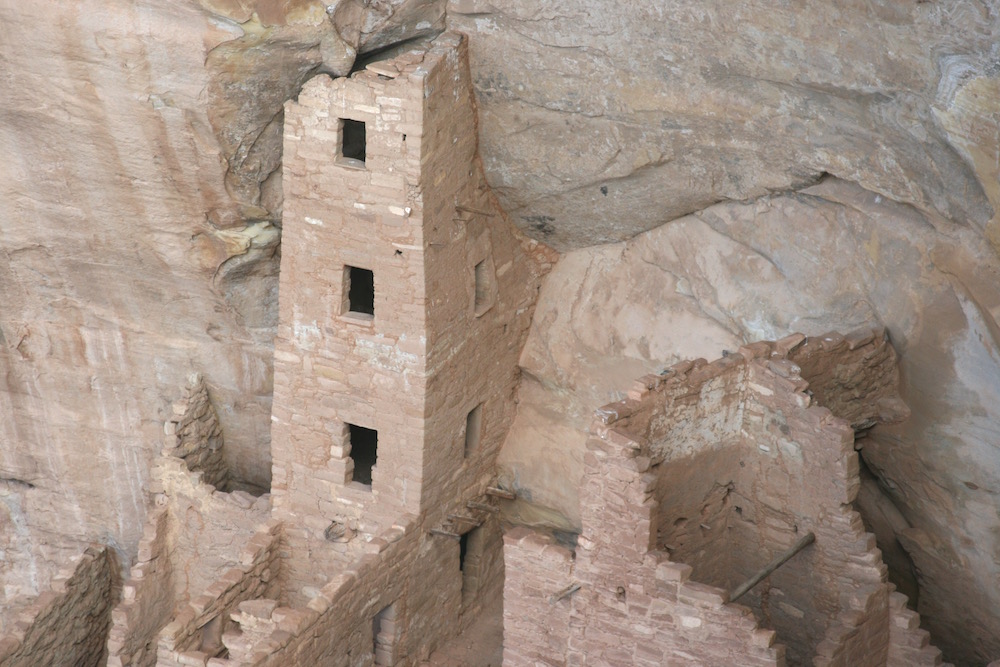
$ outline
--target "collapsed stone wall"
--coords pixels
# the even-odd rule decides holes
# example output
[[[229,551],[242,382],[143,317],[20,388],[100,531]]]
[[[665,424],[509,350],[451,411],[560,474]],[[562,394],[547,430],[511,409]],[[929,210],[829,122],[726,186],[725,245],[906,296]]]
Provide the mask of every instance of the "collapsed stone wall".
[[[97,667],[105,663],[105,637],[111,621],[111,609],[120,592],[120,577],[117,557],[109,547],[94,545],[87,548],[72,568],[61,571],[52,581],[51,587],[18,615],[12,632],[0,639],[0,667],[36,667],[40,665],[72,665],[82,667]]]
[[[158,662],[158,652],[172,658],[202,643],[194,639],[204,625],[219,617],[220,628],[228,621],[228,613],[242,598],[260,594],[260,582],[249,584],[277,558],[275,549],[262,547],[256,529],[268,519],[269,495],[256,498],[241,489],[226,493],[216,485],[227,485],[226,470],[216,443],[222,437],[201,376],[193,375],[164,426],[165,440],[164,452],[154,463],[148,487],[154,506],[145,524],[136,559],[123,588],[123,598],[114,609],[108,641],[108,664],[150,667]],[[233,574],[252,562],[249,574]],[[217,484],[205,482],[207,476]],[[270,581],[270,571],[264,578]]]
[[[136,563],[132,567],[123,589],[123,598],[112,611],[112,623],[108,637],[108,667],[152,667],[156,661],[156,635],[172,616],[176,602],[173,579],[173,565],[168,542],[169,513],[164,505],[153,510],[148,517],[138,546]]]
[[[277,569],[280,565],[279,554],[281,536],[280,523],[272,520],[251,538],[240,556],[239,564],[227,570],[201,593],[179,608],[170,621],[159,633],[156,666],[161,667],[184,667],[194,664],[201,664],[225,651],[223,637],[232,615],[243,601],[277,596]]]
[[[183,459],[189,470],[202,473],[202,481],[222,491],[228,491],[229,473],[223,451],[223,440],[222,429],[215,410],[211,403],[206,385],[200,374],[193,374],[181,398],[172,405],[173,416],[164,424],[165,433],[163,455]]]
[[[700,359],[639,380],[626,400],[599,409],[588,446],[581,495],[582,535],[568,571],[581,590],[568,596],[569,602],[543,605],[537,591],[547,579],[550,592],[566,586],[567,558],[542,560],[529,568],[509,569],[505,601],[523,615],[537,615],[561,603],[569,625],[568,639],[548,637],[504,615],[519,655],[543,655],[546,664],[662,664],[663,659],[683,659],[699,664],[761,664],[884,665],[898,659],[901,644],[889,630],[900,614],[889,609],[890,587],[877,549],[850,505],[858,487],[858,467],[851,425],[815,404],[793,358],[814,369],[816,378],[836,378],[850,399],[834,401],[835,407],[847,405],[860,428],[868,428],[879,418],[899,417],[894,354],[882,332],[862,332],[847,336],[830,335],[814,340],[797,335],[772,344],[756,344],[709,364]],[[728,603],[729,589],[747,578],[807,531],[816,534],[815,544],[792,559],[737,604]],[[516,533],[505,542],[505,557],[522,564],[534,555],[554,551],[552,545]],[[940,652],[927,645],[926,633],[910,627],[911,664],[940,664]],[[756,617],[778,632],[756,628]],[[576,631],[598,625],[605,633]],[[820,383],[833,398],[833,382]],[[880,417],[876,408],[891,405]]]

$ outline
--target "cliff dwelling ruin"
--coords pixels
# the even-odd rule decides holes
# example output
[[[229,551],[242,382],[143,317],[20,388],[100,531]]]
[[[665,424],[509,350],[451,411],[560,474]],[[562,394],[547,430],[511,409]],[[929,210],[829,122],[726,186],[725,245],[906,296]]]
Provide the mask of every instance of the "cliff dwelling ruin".
[[[990,589],[974,600],[982,617],[961,636],[935,571],[977,568],[899,507],[919,489],[950,508],[958,503],[931,482],[896,482],[893,465],[922,480],[906,453],[908,429],[925,422],[934,376],[909,360],[917,334],[898,345],[894,328],[870,316],[855,293],[843,292],[843,327],[827,328],[814,307],[781,286],[767,297],[790,302],[808,336],[770,318],[766,297],[738,291],[743,213],[711,208],[618,244],[602,236],[576,254],[559,247],[573,228],[511,204],[514,175],[505,181],[483,153],[481,124],[497,122],[489,97],[507,84],[476,74],[476,32],[451,30],[431,20],[418,34],[381,41],[353,14],[354,46],[319,36],[309,48],[324,59],[258,128],[257,142],[280,141],[280,161],[265,169],[255,144],[226,159],[229,194],[248,186],[246,169],[261,169],[252,204],[205,214],[210,231],[188,236],[191,254],[205,258],[224,324],[205,327],[170,355],[144,343],[146,389],[130,394],[98,372],[65,384],[111,406],[99,421],[140,424],[141,447],[124,458],[109,439],[90,464],[58,459],[67,481],[82,464],[121,525],[82,512],[72,483],[56,494],[21,451],[80,419],[76,405],[46,407],[53,433],[24,426],[48,379],[43,361],[69,348],[55,325],[0,326],[6,384],[0,388],[0,417],[10,423],[0,447],[0,667],[80,666],[145,667],[546,667],[709,666],[923,667],[1000,664]],[[813,224],[853,230],[870,262],[918,263],[899,240],[880,241],[854,217],[883,204],[828,172],[811,177],[785,201],[770,195],[738,205],[783,216],[776,239]],[[77,322],[80,353],[96,366],[127,367],[135,332],[104,335],[100,315]],[[747,271],[802,283],[783,258],[793,250],[820,267],[828,250],[795,240],[772,247],[757,239]],[[1000,311],[962,268],[964,255],[927,251],[961,285],[966,315]],[[495,11],[479,1],[447,2],[460,29]],[[271,28],[261,4],[240,24],[252,50]],[[319,23],[374,8],[372,3],[338,3],[314,9]],[[168,125],[192,122],[167,98],[148,99]],[[242,331],[237,362],[212,360],[234,330]],[[820,199],[839,202],[837,215],[809,217]],[[61,283],[38,322],[56,321]],[[640,301],[662,290],[678,300],[646,308]],[[617,195],[610,177],[592,194],[596,202]],[[178,299],[163,304],[165,322],[187,307]],[[97,428],[79,427],[80,442],[100,441]],[[538,155],[539,180],[559,171]],[[941,294],[927,317],[952,312]],[[681,157],[634,160],[640,170]],[[695,311],[713,323],[688,333]],[[986,322],[973,331],[980,341],[997,334]],[[159,294],[139,277],[129,290]],[[5,256],[48,251],[10,246]],[[133,522],[125,526],[122,484]],[[742,316],[740,336],[725,328]],[[919,229],[946,229],[937,218]],[[990,509],[968,501],[975,517]],[[259,304],[277,297],[274,314]]]

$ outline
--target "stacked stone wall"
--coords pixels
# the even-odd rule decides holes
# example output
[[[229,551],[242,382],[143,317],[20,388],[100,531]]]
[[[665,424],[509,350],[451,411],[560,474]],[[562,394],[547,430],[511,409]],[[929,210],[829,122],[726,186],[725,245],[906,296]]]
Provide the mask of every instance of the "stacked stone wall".
[[[494,474],[496,456],[514,416],[519,354],[527,333],[542,266],[538,246],[521,238],[496,205],[477,162],[475,111],[464,38],[445,33],[425,51],[409,51],[343,79],[315,78],[285,110],[285,197],[279,333],[276,341],[274,418],[272,431],[274,516],[286,521],[289,550],[282,569],[287,601],[305,605],[317,585],[316,573],[352,569],[369,541],[400,525],[416,532],[414,555],[392,566],[428,587],[410,590],[394,617],[404,637],[420,638],[407,655],[417,655],[468,624],[491,596],[499,595],[503,579],[502,536],[486,491]],[[377,430],[377,459],[369,486],[356,481],[349,424]],[[350,266],[373,271],[374,278],[373,315],[350,311]],[[367,143],[364,162],[342,156],[343,118],[365,122]],[[475,531],[474,547],[460,572],[458,536]]]
[[[510,639],[518,648],[504,664],[517,665],[521,655],[537,655],[542,664],[610,665],[643,664],[784,664],[786,652],[792,664],[883,666],[900,650],[892,634],[905,626],[897,610],[890,613],[889,583],[873,540],[850,505],[857,490],[858,467],[852,424],[870,427],[875,420],[900,414],[892,370],[896,358],[881,332],[862,332],[848,336],[830,335],[810,345],[803,336],[749,346],[714,363],[686,362],[638,381],[625,400],[600,409],[588,445],[581,495],[582,531],[571,572],[581,589],[571,597],[568,640],[533,632],[509,618]],[[549,547],[519,534],[505,545],[505,556],[522,566],[509,569],[505,601],[525,617],[544,613],[538,589],[558,590],[566,580],[565,562],[555,566],[540,558],[532,570],[522,565]],[[737,604],[728,603],[728,591],[810,530],[816,535],[815,543],[794,557]],[[838,377],[826,385],[836,407],[847,411],[850,423],[816,404],[789,353],[793,352],[822,378]],[[698,531],[728,533],[722,543],[704,537],[685,550],[669,543],[687,535],[674,522],[679,513],[699,523]],[[874,406],[892,405],[893,410],[877,411],[847,399],[837,399],[834,385]],[[702,508],[684,505],[692,484],[701,488]],[[691,580],[706,557],[710,564],[700,569],[721,587]],[[904,639],[924,651],[927,637],[912,633]],[[785,644],[775,644],[775,632],[756,627],[755,615],[776,630]],[[675,562],[677,553],[691,559],[696,568]],[[720,414],[737,421],[736,427],[710,416]]]
[[[240,557],[240,564],[227,570],[201,593],[175,611],[171,621],[158,633],[156,666],[161,667],[187,667],[191,665],[203,665],[225,649],[222,639],[232,615],[243,601],[264,598],[273,598],[278,595],[277,574],[281,537],[280,522],[271,521],[250,539]]]
[[[192,472],[201,472],[202,481],[222,491],[228,491],[229,479],[228,467],[224,458],[222,428],[209,397],[208,390],[201,375],[196,374],[191,376],[182,397],[172,405],[173,416],[165,422],[163,455],[181,458]]]
[[[887,598],[890,611],[889,643],[887,667],[936,667],[943,664],[941,651],[930,644],[930,636],[928,632],[920,628],[920,616],[908,608],[906,595],[892,591]]]
[[[96,667],[105,663],[105,639],[111,620],[111,610],[120,592],[120,577],[116,555],[108,547],[94,545],[87,549],[71,570],[63,570],[52,580],[51,588],[19,613],[11,633],[0,639],[0,667],[37,667],[41,665],[72,665],[80,667]]]
[[[519,665],[547,665],[555,667],[564,667],[566,663],[573,588],[577,584],[573,578],[573,554],[569,549],[557,545],[551,537],[523,527],[518,527],[508,531],[504,538],[504,556],[507,570],[513,573],[505,585],[503,611],[504,637],[504,664],[508,666]]]
[[[157,507],[148,517],[137,549],[137,562],[133,565],[123,588],[123,598],[112,611],[112,625],[108,638],[108,667],[152,667],[156,662],[156,634],[170,619],[176,604],[175,588],[172,580],[174,567],[168,544],[169,515],[166,506]]]
[[[195,374],[174,407],[173,416],[165,423],[166,441],[165,453],[154,462],[149,488],[155,508],[148,516],[138,548],[137,559],[123,587],[123,597],[112,613],[112,626],[107,640],[109,666],[149,667],[156,664],[159,656],[185,653],[193,642],[189,624],[206,622],[206,616],[222,618],[221,626],[229,619],[208,602],[219,599],[229,602],[243,595],[257,595],[259,586],[250,586],[245,574],[247,558],[261,558],[260,537],[254,531],[268,516],[269,496],[255,497],[240,489],[227,493],[204,480],[210,469],[191,470],[191,461],[176,454],[189,451],[195,460],[221,461],[211,443],[219,431],[203,380]],[[168,622],[181,620],[181,633],[175,636]],[[233,581],[249,586],[250,593],[232,589]],[[265,552],[269,562],[278,558],[275,549]],[[223,582],[217,579],[220,572],[226,572]],[[277,580],[276,570],[266,575]],[[205,453],[212,455],[209,459],[198,458]],[[217,475],[216,482],[225,484]]]

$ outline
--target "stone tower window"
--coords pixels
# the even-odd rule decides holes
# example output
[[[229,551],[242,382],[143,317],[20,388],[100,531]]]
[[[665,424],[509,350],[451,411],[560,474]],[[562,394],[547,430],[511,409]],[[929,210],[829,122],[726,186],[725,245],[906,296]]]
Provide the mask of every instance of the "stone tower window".
[[[480,441],[482,428],[482,403],[471,410],[467,415],[465,433],[465,446],[464,450],[466,458],[469,456],[478,449]]]
[[[342,157],[358,161],[363,164],[366,159],[366,127],[364,122],[350,119],[342,119],[342,132],[341,155]]]
[[[367,428],[352,424],[348,424],[349,428],[351,451],[351,458],[354,464],[352,481],[369,486],[372,484],[372,475],[377,459],[377,431]]]
[[[344,278],[345,306],[344,310],[349,313],[354,313],[362,315],[373,316],[374,312],[374,280],[373,271],[357,267],[346,266]]]

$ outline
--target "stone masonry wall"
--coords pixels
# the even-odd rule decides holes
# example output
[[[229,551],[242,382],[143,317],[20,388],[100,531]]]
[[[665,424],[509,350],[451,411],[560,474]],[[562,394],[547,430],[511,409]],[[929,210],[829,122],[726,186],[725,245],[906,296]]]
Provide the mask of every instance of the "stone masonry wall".
[[[505,632],[517,648],[505,665],[518,665],[525,654],[551,665],[702,664],[784,664],[786,651],[791,664],[861,666],[895,664],[903,642],[911,642],[920,664],[940,664],[940,653],[926,645],[926,632],[895,639],[902,629],[917,627],[913,617],[903,618],[898,611],[877,549],[850,505],[857,490],[857,461],[850,423],[815,405],[789,353],[827,371],[816,377],[832,377],[853,396],[866,395],[870,404],[892,407],[874,415],[828,391],[836,406],[848,406],[856,422],[867,429],[876,419],[900,415],[892,372],[895,357],[880,331],[828,337],[808,345],[804,337],[791,337],[774,344],[755,344],[708,365],[702,360],[678,364],[661,375],[639,380],[626,400],[602,408],[591,432],[581,493],[583,529],[570,572],[581,589],[570,597],[569,637],[549,636],[507,617]],[[732,507],[725,522],[701,528],[708,531],[724,530],[744,546],[720,563],[734,571],[732,581],[741,581],[808,530],[816,533],[816,542],[777,571],[738,604],[729,604],[727,590],[691,581],[692,567],[670,562],[669,552],[657,550],[657,526],[671,525],[670,518],[656,515],[671,511],[659,487],[690,475],[690,466],[681,466],[671,477],[669,455],[688,462],[699,428],[689,419],[693,404],[702,400],[737,418],[741,439],[718,448],[735,429],[714,423],[700,440],[709,452],[731,451],[739,466],[723,466],[722,485],[732,476]],[[505,556],[522,567],[509,569],[505,600],[522,617],[550,613],[560,614],[537,591],[565,587],[568,564],[539,558],[547,544],[516,534],[506,540]],[[788,645],[775,644],[774,632],[756,628],[754,613],[776,628]],[[671,433],[684,432],[685,442],[672,442]]]
[[[288,534],[293,543],[319,537],[333,519],[362,534],[377,534],[407,512],[438,524],[483,492],[492,474],[494,459],[512,418],[518,353],[525,338],[540,273],[537,244],[523,240],[495,206],[476,157],[474,100],[471,93],[464,40],[443,34],[427,52],[411,51],[343,79],[314,78],[285,110],[285,197],[279,329],[275,355],[275,394],[272,439],[275,516],[296,518]],[[378,431],[377,459],[370,486],[355,481],[348,423]],[[349,266],[374,272],[374,315],[349,311]],[[340,156],[344,119],[365,122],[367,146],[364,162]],[[480,405],[480,433],[473,451],[465,455],[467,416]],[[306,580],[294,564],[287,571],[293,586]],[[476,305],[476,266],[482,262],[480,304]]]
[[[156,634],[170,619],[176,605],[176,593],[172,578],[174,569],[168,544],[169,513],[164,503],[148,516],[138,548],[136,561],[123,588],[123,598],[112,611],[112,625],[108,638],[108,667],[152,667],[156,661]]]
[[[163,454],[154,462],[149,488],[155,506],[145,524],[136,559],[123,588],[123,598],[112,612],[112,626],[107,641],[109,666],[152,667],[166,646],[168,656],[190,649],[198,630],[213,618],[221,618],[220,629],[228,622],[228,614],[218,612],[219,603],[233,605],[233,599],[258,594],[258,586],[251,586],[244,570],[248,558],[271,563],[278,557],[275,547],[262,552],[256,530],[268,518],[269,495],[257,498],[242,490],[226,492],[204,480],[215,473],[215,482],[226,485],[218,447],[210,445],[220,432],[203,380],[195,374],[174,407],[172,417],[165,423],[166,441]],[[200,470],[191,470],[191,461],[216,462]],[[241,588],[233,589],[234,579],[251,592]],[[186,451],[191,455],[186,460],[177,454]],[[179,620],[181,628],[167,624]]]
[[[156,666],[161,667],[186,667],[192,665],[203,665],[225,649],[221,639],[230,621],[230,617],[244,601],[278,596],[277,569],[281,565],[278,556],[281,538],[280,522],[271,521],[251,538],[240,556],[240,564],[227,570],[201,593],[180,607],[159,634]]]
[[[183,459],[189,470],[202,473],[202,481],[222,491],[227,491],[229,474],[223,451],[223,439],[221,426],[214,408],[211,403],[207,388],[201,374],[192,375],[181,399],[173,404],[173,417],[166,421],[163,454]]]
[[[504,588],[503,616],[504,632],[504,665],[546,665],[564,667],[569,639],[572,588],[576,585],[573,575],[573,553],[565,547],[557,545],[551,537],[524,527],[516,527],[506,533],[504,540],[504,558],[509,575]],[[566,596],[557,600],[561,592]]]
[[[401,589],[387,583],[360,584],[358,589],[381,592],[362,601],[336,600],[342,616],[314,622],[332,624],[325,634],[297,637],[282,651],[288,660],[342,660],[345,647],[372,650],[363,638],[374,613],[391,604],[402,665],[419,659],[470,622],[487,598],[498,591],[503,574],[500,533],[486,489],[493,478],[496,456],[513,419],[520,350],[527,332],[546,252],[522,238],[499,210],[482,175],[476,152],[475,109],[463,37],[445,33],[424,50],[407,51],[390,60],[375,62],[346,79],[313,78],[285,111],[284,222],[272,440],[274,516],[284,522],[288,548],[281,568],[284,603],[295,609],[315,602],[327,579],[359,568],[373,581],[413,580],[422,584]],[[377,431],[377,456],[369,484],[355,478],[357,447],[351,440],[351,425]],[[358,312],[351,304],[352,267],[373,272],[372,313]],[[365,123],[365,157],[343,155],[346,121]],[[458,535],[477,531],[462,571]],[[375,561],[367,564],[369,545],[380,545],[381,535],[392,535]],[[398,529],[406,533],[407,550],[395,544]],[[266,620],[250,615],[257,636]]]
[[[71,571],[65,570],[53,579],[51,589],[40,596],[29,608],[22,610],[14,624],[14,632],[0,639],[0,667],[37,667],[43,665],[73,665],[77,667],[96,667],[104,664],[106,654],[104,641],[110,621],[111,609],[120,592],[120,580],[117,559],[108,547],[94,545],[87,549]]]

